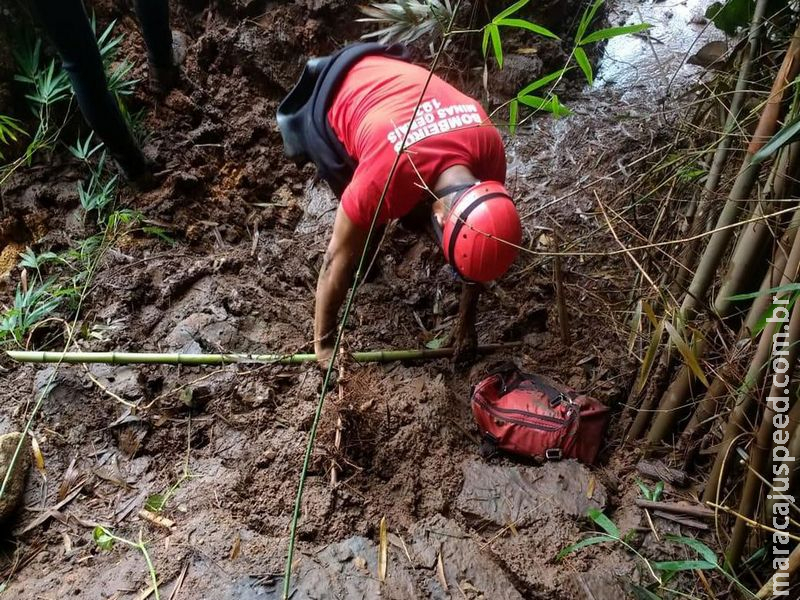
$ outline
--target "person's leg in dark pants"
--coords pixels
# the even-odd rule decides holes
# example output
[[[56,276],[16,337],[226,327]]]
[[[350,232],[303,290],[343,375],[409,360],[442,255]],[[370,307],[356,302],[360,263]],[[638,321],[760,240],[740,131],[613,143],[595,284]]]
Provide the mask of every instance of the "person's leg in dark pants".
[[[129,180],[136,181],[147,174],[145,159],[128,128],[115,99],[109,91],[97,43],[81,0],[32,0],[39,21],[62,59],[63,66],[69,77],[83,116],[120,166]]]
[[[159,92],[168,92],[177,82],[179,72],[173,52],[173,38],[169,20],[169,8],[167,0],[135,0],[135,11],[140,24],[148,55],[148,61],[155,86]]]

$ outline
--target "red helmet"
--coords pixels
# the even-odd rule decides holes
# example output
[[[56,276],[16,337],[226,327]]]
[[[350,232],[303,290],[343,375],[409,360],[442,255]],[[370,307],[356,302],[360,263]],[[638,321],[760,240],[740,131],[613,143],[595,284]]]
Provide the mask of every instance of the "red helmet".
[[[485,283],[498,278],[506,272],[517,256],[522,234],[519,215],[505,187],[497,181],[475,183],[456,197],[444,223],[442,241],[444,256],[462,278],[471,281]]]

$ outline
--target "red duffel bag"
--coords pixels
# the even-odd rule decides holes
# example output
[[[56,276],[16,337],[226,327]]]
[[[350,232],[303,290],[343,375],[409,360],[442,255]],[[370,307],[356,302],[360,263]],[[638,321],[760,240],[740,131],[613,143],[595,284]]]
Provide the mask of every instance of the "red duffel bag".
[[[488,444],[500,450],[539,459],[558,460],[562,458],[574,458],[591,465],[596,459],[602,443],[609,416],[609,409],[598,400],[575,392],[541,376],[526,374],[512,368],[495,373],[477,385],[472,394],[472,410],[481,433]]]

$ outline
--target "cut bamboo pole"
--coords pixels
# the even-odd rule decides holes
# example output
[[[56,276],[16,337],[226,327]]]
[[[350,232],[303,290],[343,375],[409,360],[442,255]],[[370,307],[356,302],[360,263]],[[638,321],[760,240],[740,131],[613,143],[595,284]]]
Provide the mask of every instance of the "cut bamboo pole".
[[[741,555],[750,532],[745,519],[754,517],[759,501],[762,497],[760,476],[766,469],[771,448],[774,429],[773,419],[777,414],[773,405],[767,401],[755,441],[751,448],[749,462],[751,467],[746,478],[738,511],[744,518],[737,518],[729,545],[726,553],[728,562],[734,567],[738,565]],[[796,304],[790,319],[788,331],[788,366],[787,379],[792,372],[798,356],[798,341],[800,341],[800,308]],[[778,387],[776,380],[770,388],[769,397],[782,397],[789,392],[782,386]]]
[[[300,353],[287,355],[275,354],[245,354],[241,353],[219,354],[141,353],[117,352],[65,352],[43,351],[10,351],[6,354],[15,361],[30,363],[51,363],[82,364],[97,363],[121,365],[126,364],[202,365],[249,364],[297,364],[317,361],[316,355]],[[354,352],[349,356],[356,362],[388,362],[408,360],[425,360],[452,357],[454,351],[452,347],[433,349],[401,350],[383,350]],[[477,353],[487,354],[511,349],[521,346],[519,342],[492,344],[477,346]]]
[[[772,347],[772,339],[776,323],[768,323],[761,333],[758,345],[740,390],[736,394],[733,410],[726,425],[723,438],[704,492],[703,500],[707,502],[717,501],[718,492],[722,486],[725,469],[729,463],[731,447],[740,434],[748,432],[748,423],[755,404],[754,393],[763,381],[767,364]],[[781,280],[781,286],[795,281],[800,267],[800,229],[795,236],[784,274]]]

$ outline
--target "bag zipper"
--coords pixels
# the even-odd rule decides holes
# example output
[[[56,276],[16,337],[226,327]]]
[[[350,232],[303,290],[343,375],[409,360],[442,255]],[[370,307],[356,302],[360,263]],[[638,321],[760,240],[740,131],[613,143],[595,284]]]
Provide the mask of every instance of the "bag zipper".
[[[559,418],[546,415],[535,414],[524,410],[504,408],[491,405],[486,401],[481,398],[475,398],[475,401],[484,406],[487,410],[502,413],[518,414],[523,416],[527,416],[531,415],[536,418],[562,425],[565,425],[572,422],[575,417],[575,411],[570,411],[568,418]]]
[[[542,431],[553,432],[561,431],[567,423],[567,421],[541,415],[535,415],[522,411],[518,411],[510,409],[503,409],[491,406],[481,399],[476,398],[475,401],[478,405],[485,409],[489,415],[499,418],[506,422],[513,423],[525,427]],[[558,426],[549,427],[544,425],[527,422],[520,419],[509,418],[501,413],[505,412],[520,413],[526,415],[530,415],[531,419],[542,418],[540,419],[558,423]]]

